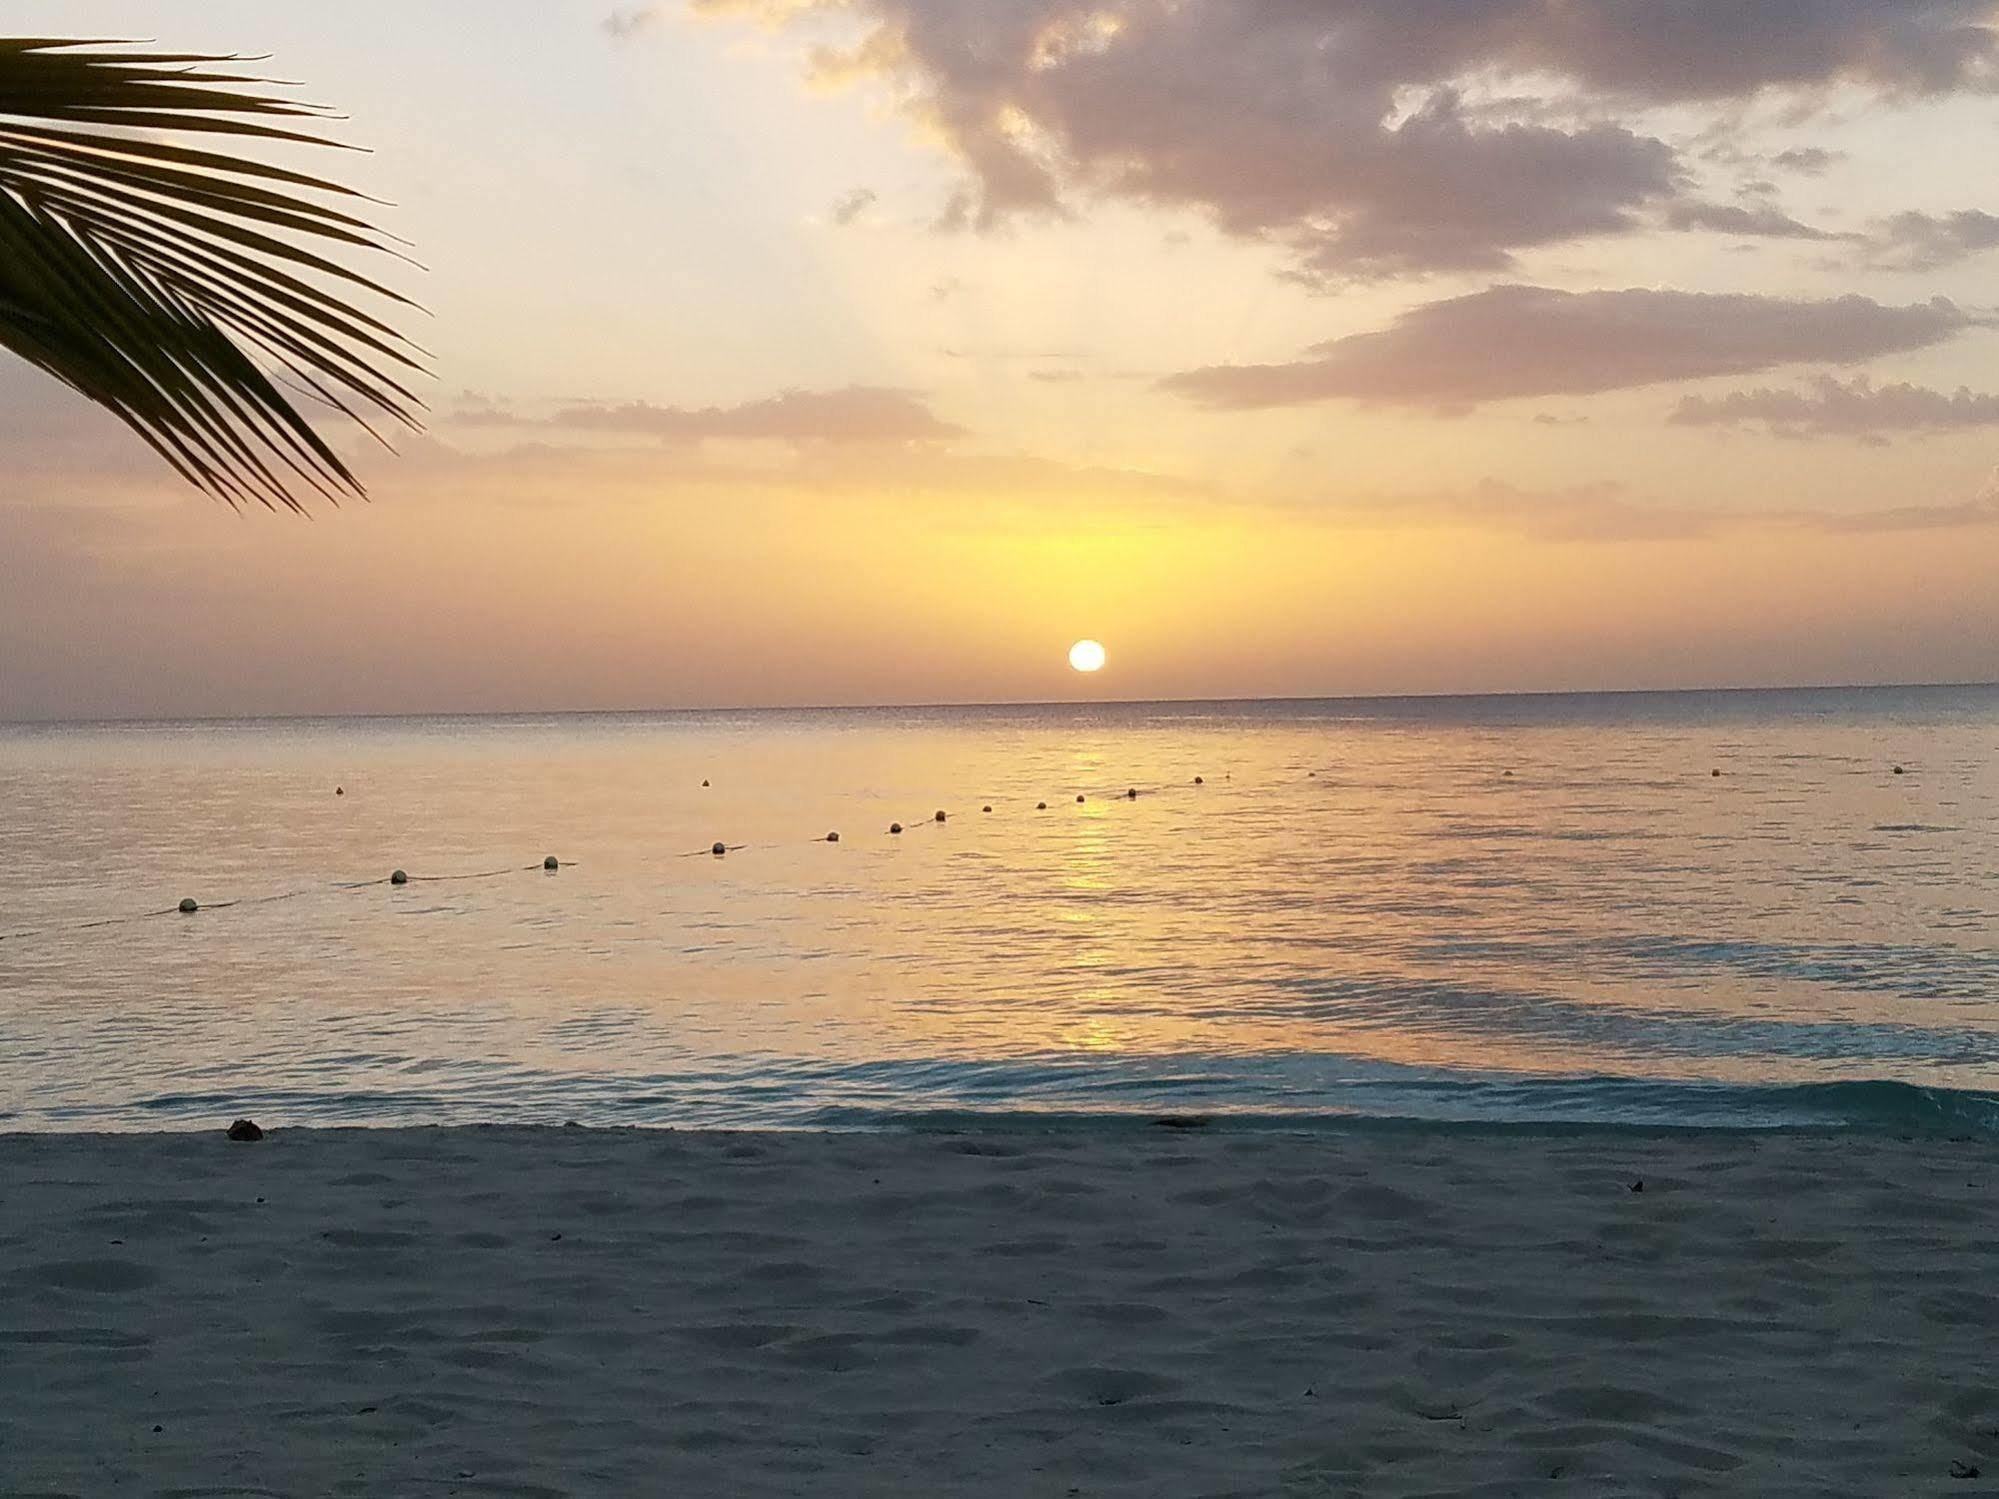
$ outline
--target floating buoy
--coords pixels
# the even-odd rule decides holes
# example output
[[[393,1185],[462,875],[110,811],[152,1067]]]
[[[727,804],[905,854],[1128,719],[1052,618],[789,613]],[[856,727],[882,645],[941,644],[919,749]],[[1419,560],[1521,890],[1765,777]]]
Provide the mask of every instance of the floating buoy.
[[[991,805],[989,804],[983,806],[982,811],[987,814],[991,813],[993,809]]]
[[[703,779],[700,785],[704,788],[710,787],[710,781],[707,779]]]
[[[199,910],[199,903],[193,897],[187,897],[180,900],[178,904],[178,911],[183,914],[193,914]]]
[[[1078,794],[1075,801],[1079,804],[1086,802],[1086,796],[1082,794]]]
[[[1503,772],[1504,778],[1509,778],[1513,777],[1514,773],[1512,770],[1508,769]]]
[[[1711,776],[1714,778],[1720,778],[1723,772],[1718,768],[1716,768],[1711,771]]]
[[[336,785],[335,796],[344,796],[344,788]]]
[[[551,871],[556,871],[559,867],[559,861],[556,856],[551,854],[544,858],[542,866],[544,870]]]
[[[900,835],[903,831],[903,827],[899,822],[895,822],[890,825],[889,832],[893,835]]]
[[[711,853],[716,856],[724,856],[728,851],[727,847],[722,841],[716,841],[711,848]]]
[[[1205,784],[1205,780],[1203,776],[1197,775],[1194,779],[1194,784],[1199,785]]]
[[[831,843],[838,843],[840,840],[840,834],[836,831],[832,831],[827,834],[824,841]]]
[[[403,869],[398,868],[391,873],[390,884],[399,886],[407,884],[409,877]]]
[[[1905,774],[1904,767],[1898,764],[1893,767],[1893,774],[1898,776]]]
[[[1126,794],[1127,798],[1135,801],[1139,795],[1139,791],[1135,788],[1129,788]]]
[[[1048,804],[1044,801],[1037,802],[1037,810],[1046,810]]]
[[[945,811],[941,809],[934,814],[934,820],[938,823],[943,823],[947,821],[947,815]]]

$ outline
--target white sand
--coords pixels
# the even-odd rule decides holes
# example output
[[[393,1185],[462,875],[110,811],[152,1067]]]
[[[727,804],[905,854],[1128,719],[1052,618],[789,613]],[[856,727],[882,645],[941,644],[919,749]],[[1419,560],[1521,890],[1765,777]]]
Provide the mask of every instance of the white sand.
[[[0,1492],[78,1494],[487,1495],[1906,1494],[1999,1492],[1999,1150],[1988,1144],[1772,1138],[1362,1133],[1309,1137],[1215,1131],[827,1137],[481,1129],[278,1133],[253,1146],[205,1136],[0,1137]]]

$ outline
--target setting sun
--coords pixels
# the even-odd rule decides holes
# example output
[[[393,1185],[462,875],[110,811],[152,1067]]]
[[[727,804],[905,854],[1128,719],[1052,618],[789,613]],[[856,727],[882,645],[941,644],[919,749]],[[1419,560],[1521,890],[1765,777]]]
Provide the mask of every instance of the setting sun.
[[[1069,651],[1069,664],[1078,672],[1093,673],[1103,668],[1107,660],[1107,653],[1101,644],[1093,640],[1078,640]]]

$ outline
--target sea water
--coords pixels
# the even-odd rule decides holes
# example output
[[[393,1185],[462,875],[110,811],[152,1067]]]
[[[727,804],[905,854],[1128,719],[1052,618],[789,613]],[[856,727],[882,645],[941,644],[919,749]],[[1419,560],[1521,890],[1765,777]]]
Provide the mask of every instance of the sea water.
[[[1182,1113],[1287,1125],[1352,1119],[1999,1131],[1999,688],[1956,688],[24,726],[0,730],[0,1129],[208,1127],[245,1113],[268,1125],[507,1121],[805,1127],[1087,1115],[1108,1124]]]

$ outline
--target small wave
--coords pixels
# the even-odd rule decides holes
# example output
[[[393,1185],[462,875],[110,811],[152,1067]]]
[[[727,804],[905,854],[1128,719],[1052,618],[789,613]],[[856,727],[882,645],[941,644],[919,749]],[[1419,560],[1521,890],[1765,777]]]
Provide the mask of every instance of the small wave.
[[[1315,1129],[1361,1127],[1700,1130],[1833,1130],[1882,1135],[1963,1136],[1999,1140],[1999,1094],[1877,1078],[1774,1084],[1575,1075],[1533,1076],[1404,1066],[1336,1052],[1246,1056],[1174,1055],[1083,1059],[1059,1054],[1003,1059],[918,1058],[841,1063],[765,1057],[682,1073],[635,1076],[510,1068],[437,1086],[410,1089],[291,1087],[153,1094],[119,1106],[47,1110],[41,1122],[156,1128],[167,1120],[209,1122],[254,1109],[262,1122],[304,1126],[563,1122],[704,1128],[831,1129],[1129,1127],[1174,1114],[1202,1113],[1231,1128]]]

